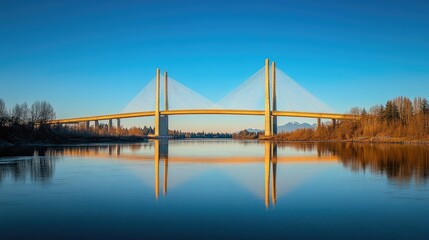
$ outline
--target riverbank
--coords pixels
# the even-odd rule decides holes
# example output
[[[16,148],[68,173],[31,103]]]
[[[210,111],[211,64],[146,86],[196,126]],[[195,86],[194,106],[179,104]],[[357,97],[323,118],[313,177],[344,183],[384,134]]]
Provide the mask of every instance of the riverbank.
[[[128,143],[145,141],[148,139],[147,136],[88,136],[86,137],[82,136],[80,137],[58,138],[53,139],[35,140],[24,139],[16,138],[8,141],[4,140],[0,140],[0,147],[28,146],[43,146],[52,145],[75,144],[79,144],[102,143]]]
[[[363,137],[344,140],[332,139],[291,139],[287,138],[277,135],[271,137],[261,136],[258,140],[265,140],[277,142],[325,142],[340,143],[344,142],[365,143],[373,143],[371,144],[377,143],[384,144],[388,143],[397,144],[429,144],[429,139],[415,139],[407,137],[389,137],[385,136],[381,137]]]

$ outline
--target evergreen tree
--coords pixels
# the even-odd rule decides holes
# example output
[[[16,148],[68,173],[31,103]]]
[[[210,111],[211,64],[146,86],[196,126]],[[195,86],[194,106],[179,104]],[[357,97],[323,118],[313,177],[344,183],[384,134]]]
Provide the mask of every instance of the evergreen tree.
[[[429,104],[427,99],[425,97],[422,101],[421,108],[421,112],[424,114],[429,114]]]
[[[386,106],[384,110],[384,117],[383,115],[384,120],[391,121],[393,121],[399,119],[399,112],[397,107],[395,103],[394,102],[389,100],[388,102],[387,100]]]

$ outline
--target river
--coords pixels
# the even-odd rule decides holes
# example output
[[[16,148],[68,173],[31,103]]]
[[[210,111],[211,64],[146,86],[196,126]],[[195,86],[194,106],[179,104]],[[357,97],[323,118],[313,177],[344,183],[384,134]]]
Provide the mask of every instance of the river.
[[[128,144],[103,144],[38,147],[0,148],[0,239],[245,239],[278,238],[301,239],[426,239],[429,235],[429,147],[425,145],[330,143],[287,143],[277,144],[268,142],[229,140],[181,140],[156,141]]]

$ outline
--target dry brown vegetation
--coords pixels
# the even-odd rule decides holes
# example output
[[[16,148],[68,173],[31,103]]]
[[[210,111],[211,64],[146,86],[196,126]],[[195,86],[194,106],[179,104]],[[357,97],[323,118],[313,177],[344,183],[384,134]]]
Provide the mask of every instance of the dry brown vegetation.
[[[323,124],[316,129],[299,129],[292,132],[282,133],[272,137],[273,140],[291,141],[350,141],[373,142],[425,142],[429,141],[429,106],[428,101],[424,98],[416,98],[412,101],[405,97],[399,97],[389,101],[384,105],[378,105],[371,108],[368,113],[366,109],[356,108],[351,109],[351,113],[360,117],[359,120],[348,120],[338,121],[335,127],[331,124]]]

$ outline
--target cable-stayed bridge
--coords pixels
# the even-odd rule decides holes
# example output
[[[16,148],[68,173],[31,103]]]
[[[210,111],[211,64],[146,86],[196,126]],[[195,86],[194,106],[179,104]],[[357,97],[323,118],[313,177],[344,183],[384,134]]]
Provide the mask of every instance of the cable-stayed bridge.
[[[265,66],[258,71],[218,102],[214,102],[185,86],[171,77],[165,71],[162,82],[160,70],[156,70],[156,75],[124,109],[122,113],[94,116],[52,120],[49,124],[74,124],[84,122],[88,129],[91,121],[95,121],[95,128],[99,128],[99,121],[108,120],[109,129],[113,128],[113,120],[117,120],[117,128],[121,127],[120,120],[125,118],[154,117],[155,132],[154,137],[164,137],[168,136],[169,115],[199,115],[203,114],[214,115],[253,115],[265,117],[265,136],[270,136],[277,133],[277,117],[286,117],[316,118],[319,126],[322,119],[332,119],[334,127],[337,120],[343,120],[356,119],[355,115],[335,113],[333,109],[313,95],[278,68],[273,61],[270,67],[269,59],[265,59]]]

